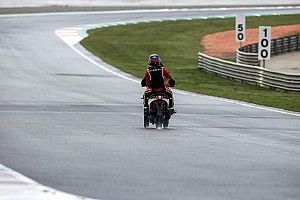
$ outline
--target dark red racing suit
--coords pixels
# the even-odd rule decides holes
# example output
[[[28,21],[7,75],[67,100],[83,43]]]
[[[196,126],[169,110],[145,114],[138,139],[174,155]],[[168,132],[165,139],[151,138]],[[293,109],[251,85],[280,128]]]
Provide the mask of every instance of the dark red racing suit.
[[[143,80],[142,81],[142,86],[146,86],[147,88],[145,89],[144,96],[144,107],[148,108],[148,100],[151,95],[151,94],[160,93],[164,93],[168,95],[169,101],[169,108],[173,108],[174,105],[173,94],[171,90],[167,85],[166,87],[164,82],[166,78],[167,79],[170,80],[170,86],[174,86],[175,85],[175,81],[171,78],[170,74],[164,66],[160,65],[150,64],[148,68],[145,72],[145,75]]]

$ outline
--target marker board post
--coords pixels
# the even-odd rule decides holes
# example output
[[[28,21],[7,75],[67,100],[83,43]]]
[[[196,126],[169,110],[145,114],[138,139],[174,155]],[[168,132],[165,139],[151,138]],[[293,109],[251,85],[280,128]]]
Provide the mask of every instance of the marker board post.
[[[265,60],[270,60],[271,54],[271,26],[259,26],[259,33],[258,50],[258,60],[262,60],[263,62],[263,66],[265,69]]]
[[[240,47],[242,47],[242,42],[245,42],[246,38],[245,29],[246,31],[245,16],[241,14],[238,14],[236,17],[236,21],[235,25],[236,31],[236,36],[235,39],[237,40],[235,41],[240,43]]]

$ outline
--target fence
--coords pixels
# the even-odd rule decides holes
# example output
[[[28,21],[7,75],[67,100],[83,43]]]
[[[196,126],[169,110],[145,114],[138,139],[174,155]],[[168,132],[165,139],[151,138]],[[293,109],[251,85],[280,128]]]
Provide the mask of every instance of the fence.
[[[266,87],[282,89],[283,90],[296,91],[300,92],[300,75],[293,75],[271,71],[261,67],[243,64],[227,61],[209,56],[199,52],[199,67],[208,72],[217,74],[228,78],[232,78],[237,80],[244,81],[256,84],[262,86]]]
[[[276,55],[282,54],[287,52],[296,51],[300,50],[300,35],[292,35],[294,36],[289,36],[272,40],[271,43],[271,56]],[[258,59],[258,44],[256,43],[257,44],[252,44],[245,46],[242,47],[237,50],[237,60],[236,58],[237,63],[259,66],[260,65],[260,61]]]

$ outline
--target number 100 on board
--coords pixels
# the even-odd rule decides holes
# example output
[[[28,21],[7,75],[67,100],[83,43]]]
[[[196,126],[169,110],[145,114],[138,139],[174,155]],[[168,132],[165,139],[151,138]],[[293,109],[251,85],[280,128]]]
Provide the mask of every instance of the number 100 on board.
[[[261,60],[268,60],[270,59],[271,49],[271,27],[269,26],[259,26],[259,32],[258,55],[258,59]]]

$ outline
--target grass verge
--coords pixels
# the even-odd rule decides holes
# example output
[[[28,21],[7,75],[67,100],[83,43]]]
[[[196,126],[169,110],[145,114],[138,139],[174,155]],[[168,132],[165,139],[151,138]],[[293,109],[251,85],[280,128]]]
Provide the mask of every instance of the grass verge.
[[[142,78],[147,65],[147,59],[149,54],[154,53],[160,54],[166,66],[176,80],[176,88],[203,94],[233,99],[300,112],[300,93],[274,90],[244,83],[237,82],[205,73],[198,68],[197,54],[203,47],[199,45],[199,39],[208,34],[234,29],[235,18],[229,18],[227,19],[214,19],[204,20],[178,21],[172,22],[168,21],[162,22],[144,23],[135,25],[119,26],[97,29],[88,31],[89,36],[81,42],[84,47],[106,62],[120,69],[137,77]],[[253,28],[262,25],[276,26],[279,25],[300,24],[300,15],[283,15],[281,16],[247,17],[247,28]]]

